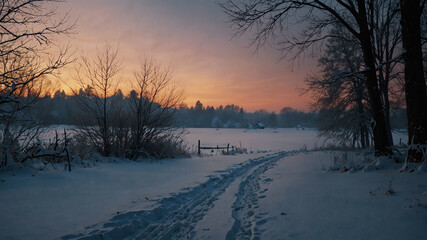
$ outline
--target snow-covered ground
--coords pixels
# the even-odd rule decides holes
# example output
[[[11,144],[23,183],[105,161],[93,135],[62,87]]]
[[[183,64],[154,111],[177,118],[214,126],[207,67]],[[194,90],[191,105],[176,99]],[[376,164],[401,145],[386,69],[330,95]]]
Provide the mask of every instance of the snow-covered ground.
[[[220,146],[232,146],[245,148],[249,152],[276,151],[303,149],[311,149],[325,146],[330,143],[335,144],[332,140],[325,141],[323,138],[318,138],[316,129],[305,128],[304,130],[295,128],[277,128],[255,129],[201,128],[188,128],[184,137],[188,144],[188,146],[193,153],[197,151],[198,140],[201,140],[201,146],[207,146],[211,147]],[[56,130],[61,138],[65,129],[67,134],[72,136],[75,126],[65,125],[54,125],[48,128],[46,132],[42,134],[42,139],[47,141],[55,137]],[[403,130],[395,130],[393,133],[393,139],[395,144],[403,143],[407,143],[407,133]],[[209,151],[204,153],[209,155]],[[218,154],[214,150],[213,154]]]
[[[188,128],[189,133],[186,138],[191,148],[196,149],[198,140],[201,140],[201,146],[225,146],[227,145],[246,148],[248,152],[275,151],[291,150],[318,147],[322,146],[324,140],[316,138],[318,132],[312,129],[298,130],[295,128],[282,128],[274,129],[270,128],[264,129],[224,129],[202,128]]]
[[[188,128],[189,133],[186,138],[191,148],[196,149],[198,140],[201,140],[201,146],[226,146],[228,143],[233,146],[246,148],[249,152],[270,151],[277,151],[303,149],[311,149],[325,146],[330,143],[333,144],[332,140],[325,141],[325,139],[317,137],[318,133],[315,129],[307,129],[303,130],[295,128],[280,128],[274,129],[270,128],[262,129],[229,129],[197,128]],[[403,143],[403,144],[407,143],[407,133],[403,131],[393,131],[393,140],[395,144]]]
[[[224,144],[241,145],[255,153],[235,155],[223,155],[205,150],[210,156],[137,162],[124,161],[91,163],[85,168],[75,165],[71,173],[63,170],[63,165],[47,166],[43,171],[26,168],[16,168],[0,171],[0,239],[215,239],[423,239],[427,234],[427,173],[421,171],[399,173],[394,167],[381,170],[340,173],[322,171],[338,153],[300,151],[305,148],[311,148],[319,143],[314,130],[278,129],[252,130],[231,129],[189,129],[188,141],[191,146],[199,140],[207,146]]]

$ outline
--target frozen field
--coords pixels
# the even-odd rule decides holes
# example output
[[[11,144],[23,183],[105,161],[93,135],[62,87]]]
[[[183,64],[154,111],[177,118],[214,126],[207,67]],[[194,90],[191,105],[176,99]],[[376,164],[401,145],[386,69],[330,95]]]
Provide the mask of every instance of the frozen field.
[[[324,142],[316,138],[317,132],[313,129],[298,130],[295,128],[282,128],[274,129],[270,128],[264,129],[251,129],[203,128],[187,128],[185,138],[186,139],[190,148],[197,149],[197,141],[200,140],[203,146],[226,146],[228,143],[232,146],[243,147],[250,151],[288,150],[300,148],[306,146],[307,148],[311,148],[316,145],[320,145]],[[75,126],[65,125],[56,125],[47,129],[47,132],[42,135],[42,138],[46,140],[55,137],[55,132],[56,130],[61,138],[64,130],[72,136]]]
[[[189,128],[186,138],[191,148],[197,149],[197,141],[201,140],[201,146],[225,146],[229,143],[232,146],[247,148],[248,152],[294,150],[294,149],[309,148],[320,145],[324,142],[316,138],[317,133],[314,129],[302,130],[298,130],[295,128],[289,128],[273,129],[269,128],[265,129],[225,129],[203,128]],[[204,152],[209,154],[209,151]]]
[[[192,152],[196,152],[199,139],[201,142],[201,146],[207,146],[211,147],[227,145],[246,148],[248,152],[275,151],[279,151],[301,149],[310,149],[323,146],[327,143],[333,143],[331,140],[325,143],[325,139],[317,138],[317,131],[314,129],[307,129],[285,128],[247,129],[204,128],[187,128],[185,138]],[[55,129],[59,134],[63,134],[64,128],[68,134],[73,134],[74,126],[62,125],[57,125],[50,128],[43,136],[44,140],[55,137]],[[407,143],[407,133],[400,131],[393,131],[394,144],[399,144],[399,142]],[[210,154],[210,151],[202,151],[206,154]],[[218,154],[214,150],[213,154]]]
[[[254,153],[227,156],[214,153],[210,156],[138,162],[123,161],[115,162],[105,160],[88,163],[86,169],[76,163],[71,173],[64,171],[62,165],[48,166],[42,170],[16,167],[12,169],[0,171],[0,239],[423,239],[427,234],[427,173],[421,169],[411,173],[397,173],[398,165],[388,164],[385,169],[374,171],[375,167],[353,173],[324,172],[324,170],[339,153],[299,151],[303,148],[315,146],[318,141],[314,130],[278,129],[252,130],[234,129],[189,129],[188,144],[195,145],[199,139],[207,146],[225,143],[245,147]]]

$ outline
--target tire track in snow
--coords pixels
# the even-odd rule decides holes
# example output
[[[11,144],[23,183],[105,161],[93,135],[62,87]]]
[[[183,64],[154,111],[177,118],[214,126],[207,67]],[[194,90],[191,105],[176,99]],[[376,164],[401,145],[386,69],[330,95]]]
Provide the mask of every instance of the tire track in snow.
[[[94,240],[101,239],[105,240],[110,239],[187,239],[191,237],[197,222],[201,220],[210,208],[214,206],[214,202],[219,196],[223,194],[230,184],[238,178],[249,173],[244,182],[240,183],[237,199],[232,206],[245,202],[244,197],[253,197],[250,192],[256,190],[256,177],[277,161],[290,153],[288,152],[273,153],[238,164],[224,171],[218,176],[212,176],[207,181],[192,188],[187,192],[183,192],[158,200],[159,206],[152,210],[144,210],[124,213],[116,216],[111,219],[104,224],[92,226],[87,228],[89,232],[63,236],[61,239],[69,239]],[[230,234],[236,226],[241,226],[239,219],[246,219],[233,209],[233,218],[236,219]],[[239,228],[236,232],[239,237],[242,231]]]
[[[268,220],[264,217],[269,213],[262,213],[256,214],[256,209],[258,209],[258,199],[266,197],[263,195],[268,189],[261,190],[260,182],[262,174],[274,166],[276,162],[286,156],[293,155],[300,151],[292,151],[290,152],[286,152],[277,157],[258,165],[240,184],[236,199],[232,206],[232,216],[234,219],[234,224],[228,232],[226,236],[226,240],[243,239],[260,239],[261,232],[258,230],[257,226],[263,225]],[[264,181],[272,181],[271,179],[267,179]]]

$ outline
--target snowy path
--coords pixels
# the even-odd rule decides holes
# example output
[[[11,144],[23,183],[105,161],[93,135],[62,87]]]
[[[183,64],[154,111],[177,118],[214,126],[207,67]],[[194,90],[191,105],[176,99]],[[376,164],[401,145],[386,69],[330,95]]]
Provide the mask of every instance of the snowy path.
[[[260,191],[260,186],[261,174],[275,166],[276,161],[269,164],[264,164],[255,169],[252,173],[247,176],[245,180],[241,182],[237,193],[237,197],[232,206],[233,211],[232,215],[234,219],[234,223],[231,229],[227,234],[226,239],[251,239],[253,236],[255,239],[260,237],[260,233],[257,228],[258,225],[262,225],[265,221],[262,216],[262,214],[256,215],[254,210],[260,207],[258,205],[258,200],[266,197],[263,194],[267,189]],[[264,180],[269,182],[269,179]]]
[[[257,195],[260,174],[264,172],[280,159],[290,154],[292,152],[280,152],[253,159],[223,171],[219,176],[212,176],[205,182],[193,188],[170,197],[162,199],[158,202],[158,207],[152,210],[144,210],[119,214],[101,225],[92,226],[87,228],[85,233],[63,236],[62,239],[193,239],[216,239],[220,233],[211,231],[215,235],[210,235],[210,228],[203,228],[203,219],[205,224],[209,224],[210,218],[214,221],[219,221],[215,216],[221,215],[218,211],[228,207],[234,221],[232,229],[222,228],[230,231],[226,234],[227,239],[234,239],[238,236],[243,237],[252,235],[255,220],[252,209],[256,207]],[[237,190],[237,197],[230,207],[229,195],[236,195],[233,190]],[[227,196],[221,199],[222,194]],[[224,218],[228,218],[225,213]]]

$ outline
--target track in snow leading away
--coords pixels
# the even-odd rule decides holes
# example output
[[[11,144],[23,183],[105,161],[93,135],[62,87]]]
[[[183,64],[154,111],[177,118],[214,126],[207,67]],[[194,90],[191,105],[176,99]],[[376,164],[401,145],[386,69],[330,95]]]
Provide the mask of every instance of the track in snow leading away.
[[[229,206],[233,222],[228,228],[228,232],[224,233],[226,239],[246,239],[257,238],[260,233],[256,227],[263,222],[261,214],[255,214],[258,199],[263,196],[260,190],[260,175],[273,166],[280,159],[289,155],[293,155],[296,151],[271,154],[250,160],[222,171],[220,175],[211,177],[205,182],[184,192],[159,200],[157,207],[151,210],[144,210],[124,213],[116,216],[105,223],[88,227],[84,233],[63,236],[61,239],[85,239],[90,240],[101,239],[105,240],[110,239],[189,239],[201,237],[196,227],[199,223],[217,203],[223,208],[224,202],[217,201],[226,191],[229,187],[237,184],[238,188],[233,186],[228,190],[237,190],[234,197],[234,202]],[[202,237],[208,239],[210,237]]]

